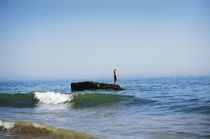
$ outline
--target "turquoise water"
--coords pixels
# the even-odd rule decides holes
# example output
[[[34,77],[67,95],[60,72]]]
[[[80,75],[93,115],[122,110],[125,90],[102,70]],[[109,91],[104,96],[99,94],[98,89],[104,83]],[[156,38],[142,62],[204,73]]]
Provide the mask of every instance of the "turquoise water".
[[[119,139],[124,138],[128,139],[151,138],[210,138],[210,77],[181,77],[177,78],[152,78],[130,79],[119,79],[119,85],[127,90],[120,91],[91,91],[71,92],[70,87],[71,82],[80,81],[77,80],[21,81],[0,81],[0,134],[4,138],[13,138],[6,133],[4,122],[11,123],[16,121],[38,123],[52,127],[62,129],[72,130],[78,132],[82,132],[100,138],[108,138]],[[93,80],[99,82],[112,83],[112,80]]]

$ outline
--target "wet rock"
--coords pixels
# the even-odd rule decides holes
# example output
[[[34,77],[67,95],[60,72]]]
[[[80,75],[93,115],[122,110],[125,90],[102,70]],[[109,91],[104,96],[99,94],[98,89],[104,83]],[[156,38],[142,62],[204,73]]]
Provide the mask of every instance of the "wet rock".
[[[79,82],[71,83],[71,87],[72,91],[76,91],[91,90],[117,90],[115,91],[125,90],[122,88],[118,85],[104,83],[100,83],[91,81],[86,81],[82,82]]]

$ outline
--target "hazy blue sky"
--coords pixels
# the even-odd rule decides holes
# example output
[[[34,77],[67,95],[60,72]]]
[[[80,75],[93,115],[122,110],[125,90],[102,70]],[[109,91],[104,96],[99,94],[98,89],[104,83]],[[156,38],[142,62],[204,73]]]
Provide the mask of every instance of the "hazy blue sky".
[[[162,76],[189,76],[210,75],[210,1],[206,0],[0,0],[0,79],[60,79],[83,78],[113,78],[113,70],[114,66],[118,66],[118,74],[119,78],[128,77]]]

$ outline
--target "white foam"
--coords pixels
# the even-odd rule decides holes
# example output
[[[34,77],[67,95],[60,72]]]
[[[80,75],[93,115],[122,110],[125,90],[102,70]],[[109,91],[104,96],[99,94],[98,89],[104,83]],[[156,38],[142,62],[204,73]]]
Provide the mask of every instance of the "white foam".
[[[33,123],[33,126],[37,128],[45,128],[45,126],[38,123]]]
[[[7,128],[5,129],[10,129],[14,127],[14,123],[12,122],[8,122],[0,120],[0,127]]]
[[[39,100],[39,102],[46,104],[58,104],[67,102],[71,100],[72,99],[72,95],[70,94],[64,94],[52,92],[44,92],[46,93],[42,92],[35,92],[34,95],[35,93],[35,98]]]

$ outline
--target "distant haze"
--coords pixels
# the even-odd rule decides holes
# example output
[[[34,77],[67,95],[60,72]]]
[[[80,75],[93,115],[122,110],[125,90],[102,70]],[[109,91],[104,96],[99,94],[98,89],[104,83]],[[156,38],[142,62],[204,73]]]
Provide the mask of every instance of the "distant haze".
[[[180,76],[197,76],[210,75],[210,1],[206,0],[0,0],[0,80],[15,79],[48,79],[113,78],[113,67],[118,66],[117,74],[119,78],[133,77]]]

